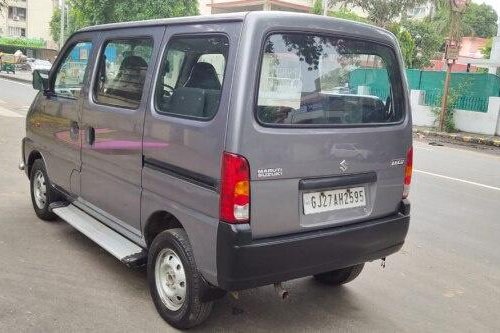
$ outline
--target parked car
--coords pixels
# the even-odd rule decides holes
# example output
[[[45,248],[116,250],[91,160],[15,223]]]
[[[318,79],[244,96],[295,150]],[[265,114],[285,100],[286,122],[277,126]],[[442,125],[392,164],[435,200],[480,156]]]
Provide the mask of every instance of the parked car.
[[[47,79],[35,69],[33,86],[39,90],[26,119],[26,136],[22,142],[23,159],[20,166],[30,179],[31,197],[36,215],[45,221],[61,217],[128,266],[147,265],[149,289],[159,315],[176,328],[191,328],[207,319],[215,299],[233,291],[274,284],[280,296],[286,296],[282,281],[310,276],[327,285],[337,286],[357,278],[366,262],[385,258],[401,249],[409,227],[410,207],[408,196],[412,170],[412,135],[407,86],[397,40],[390,32],[368,25],[314,15],[277,12],[254,12],[112,24],[85,28],[70,36]],[[323,93],[322,82],[328,79],[328,86],[349,86],[349,91],[357,91],[349,72],[374,62],[387,75],[390,98]]]

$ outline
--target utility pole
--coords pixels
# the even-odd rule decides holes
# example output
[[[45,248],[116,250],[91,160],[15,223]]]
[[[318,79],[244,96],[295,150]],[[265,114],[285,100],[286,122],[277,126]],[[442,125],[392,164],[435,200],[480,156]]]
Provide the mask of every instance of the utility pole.
[[[450,64],[449,59],[447,55],[445,60],[447,67],[444,85],[443,92],[441,107],[441,111],[439,121],[439,131],[443,131],[444,127],[445,115],[446,117],[448,94],[451,75],[451,71],[452,67],[455,62],[454,58]]]
[[[60,0],[60,9],[61,13],[60,22],[60,34],[59,49],[61,50],[64,44],[65,26],[65,0]]]
[[[329,0],[322,0],[323,14],[323,16],[328,16],[328,4]]]
[[[70,3],[68,3],[66,9],[66,26],[65,31],[68,35],[69,34],[70,28],[70,14],[69,16],[70,10]]]
[[[445,80],[444,84],[440,115],[439,120],[439,131],[443,131],[446,117],[448,96],[449,87],[451,78],[451,73],[452,67],[458,57],[461,43],[461,21],[463,12],[465,11],[470,1],[471,0],[448,0],[448,3],[450,11],[450,25],[449,37],[446,42],[445,60],[447,67]]]

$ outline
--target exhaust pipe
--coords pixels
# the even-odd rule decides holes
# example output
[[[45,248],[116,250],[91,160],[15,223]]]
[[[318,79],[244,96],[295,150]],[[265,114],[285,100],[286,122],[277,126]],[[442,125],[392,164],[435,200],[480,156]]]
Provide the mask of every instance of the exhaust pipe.
[[[283,286],[281,282],[274,284],[275,291],[279,297],[283,300],[287,299],[289,295],[289,293]]]

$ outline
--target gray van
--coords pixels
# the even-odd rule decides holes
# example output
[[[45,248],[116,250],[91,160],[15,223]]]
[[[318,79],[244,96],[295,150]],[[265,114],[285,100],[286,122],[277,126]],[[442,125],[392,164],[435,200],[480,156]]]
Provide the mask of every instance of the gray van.
[[[160,315],[173,326],[186,329],[202,322],[209,316],[214,300],[228,292],[274,284],[281,296],[287,295],[280,282],[310,276],[332,287],[349,282],[359,275],[365,262],[382,259],[402,248],[408,229],[410,205],[407,199],[412,170],[412,137],[407,85],[397,41],[390,32],[368,25],[314,15],[277,12],[253,12],[103,25],[82,29],[69,38],[49,74],[34,72],[34,87],[39,90],[26,119],[26,136],[22,142],[22,166],[30,180],[32,201],[36,215],[43,220],[62,218],[128,266],[146,265],[151,296]]]

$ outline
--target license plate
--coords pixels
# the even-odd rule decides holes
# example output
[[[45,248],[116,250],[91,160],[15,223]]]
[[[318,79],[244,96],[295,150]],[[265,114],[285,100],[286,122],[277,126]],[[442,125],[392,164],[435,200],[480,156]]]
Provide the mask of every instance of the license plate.
[[[303,208],[304,214],[311,214],[342,209],[361,207],[366,206],[365,187],[355,187],[353,188],[339,189],[326,191],[303,193]]]

